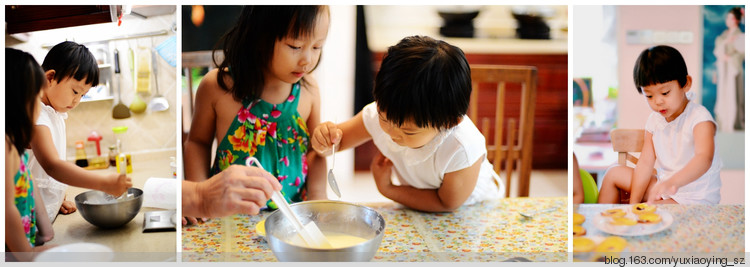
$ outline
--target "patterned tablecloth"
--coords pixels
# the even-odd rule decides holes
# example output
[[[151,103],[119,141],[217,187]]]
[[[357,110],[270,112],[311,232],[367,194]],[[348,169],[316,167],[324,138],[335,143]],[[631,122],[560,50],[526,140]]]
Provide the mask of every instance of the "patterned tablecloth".
[[[489,262],[519,259],[522,258],[534,261],[567,261],[568,234],[567,197],[555,198],[512,198],[485,202],[470,206],[462,207],[451,213],[428,213],[415,211],[393,203],[377,203],[363,204],[377,210],[386,220],[386,229],[379,249],[372,261],[398,262],[403,261],[419,262],[426,261],[466,261]],[[255,233],[255,225],[271,213],[262,212],[257,216],[236,215],[219,219],[212,219],[207,222],[182,228],[182,261],[277,261],[265,240]],[[524,219],[518,212],[544,209],[551,207],[559,207],[551,212],[538,214],[531,219]]]
[[[738,253],[742,255],[745,250],[745,218],[744,205],[692,205],[662,204],[657,206],[657,210],[669,212],[673,218],[673,222],[664,230],[647,235],[633,236],[622,236],[628,241],[623,255],[646,255],[650,257],[660,257],[666,255],[679,255],[683,257],[709,257],[713,255],[733,255]],[[631,209],[633,205],[597,204],[581,204],[575,206],[574,211],[585,216],[586,220],[582,225],[586,230],[586,237],[596,241],[611,235],[595,227],[594,221],[598,214],[605,210],[617,207]]]

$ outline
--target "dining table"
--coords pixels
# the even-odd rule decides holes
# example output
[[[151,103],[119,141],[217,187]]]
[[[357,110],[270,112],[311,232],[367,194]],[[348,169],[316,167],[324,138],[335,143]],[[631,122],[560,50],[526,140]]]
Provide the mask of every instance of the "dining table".
[[[356,203],[372,208],[382,215],[386,225],[381,243],[371,262],[452,262],[547,261],[568,261],[568,220],[567,197],[544,197],[540,198],[508,198],[489,200],[472,205],[463,206],[452,212],[424,212],[414,210],[394,202]],[[264,238],[255,231],[255,225],[267,217],[273,212],[265,210],[256,215],[234,215],[221,218],[214,218],[198,224],[182,226],[182,261],[188,262],[217,261],[277,261]],[[518,212],[528,212],[541,211],[529,219]]]
[[[607,210],[618,208],[627,211],[632,210],[633,205],[625,204],[576,204],[573,211],[584,216],[585,220],[581,225],[586,231],[584,237],[591,239],[595,242],[600,242],[604,239],[611,236],[619,236],[627,242],[619,258],[640,261],[652,261],[656,259],[681,259],[700,264],[715,260],[728,259],[730,265],[734,259],[738,261],[744,260],[745,242],[745,214],[744,205],[693,205],[671,204],[656,204],[656,213],[661,215],[662,221],[652,227],[645,227],[643,231],[618,231],[626,228],[613,228],[606,225],[608,221],[601,213]],[[598,261],[602,259],[583,254],[584,257],[573,256],[578,259],[585,261]]]

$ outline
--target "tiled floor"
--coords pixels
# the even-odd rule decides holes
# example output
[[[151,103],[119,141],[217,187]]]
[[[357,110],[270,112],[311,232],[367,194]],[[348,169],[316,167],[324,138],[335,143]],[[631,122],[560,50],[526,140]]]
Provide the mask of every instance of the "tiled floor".
[[[341,200],[346,201],[363,203],[370,202],[378,202],[391,201],[379,193],[374,183],[370,172],[356,172],[353,179],[336,179],[342,195]],[[566,196],[568,191],[567,188],[567,170],[533,170],[531,175],[530,190],[530,197],[553,197]],[[511,181],[511,196],[515,196],[517,181]],[[334,199],[336,198],[335,194],[329,189],[328,194],[329,198]]]

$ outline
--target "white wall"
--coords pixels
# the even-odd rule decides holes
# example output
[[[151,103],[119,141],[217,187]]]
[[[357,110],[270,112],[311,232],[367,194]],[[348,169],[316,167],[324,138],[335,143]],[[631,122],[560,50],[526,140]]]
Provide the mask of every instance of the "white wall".
[[[330,6],[331,23],[327,39],[323,49],[322,60],[314,74],[320,86],[321,100],[321,121],[335,121],[340,123],[353,117],[354,93],[355,40],[356,28],[356,6],[337,6]],[[337,180],[354,178],[354,156],[353,149],[336,154],[336,160],[335,171]],[[329,166],[331,166],[331,157],[329,157]]]
[[[702,39],[703,31],[702,6],[617,6],[618,21],[617,34],[619,86],[618,115],[618,128],[643,128],[648,115],[651,111],[642,95],[638,94],[634,85],[632,72],[635,61],[641,51],[651,45],[641,44],[635,45],[627,44],[625,40],[626,30],[690,31],[693,35],[693,42],[686,44],[668,44],[681,52],[685,60],[693,82],[691,89],[695,96],[694,102],[701,103],[702,89],[702,66],[703,44]],[[719,132],[716,137],[718,149],[724,165],[724,169],[744,169],[744,162],[745,132],[724,133]]]
[[[619,116],[618,123],[618,128],[643,128],[648,116],[652,112],[648,106],[644,97],[637,92],[634,84],[632,72],[634,64],[641,51],[656,44],[626,44],[625,35],[628,30],[652,30],[689,31],[693,33],[693,42],[688,44],[667,44],[679,50],[686,62],[689,74],[694,78],[691,90],[696,96],[696,101],[700,102],[702,83],[701,73],[702,69],[702,26],[701,6],[619,6],[617,12],[618,16],[617,39],[618,53],[619,93],[618,112]]]

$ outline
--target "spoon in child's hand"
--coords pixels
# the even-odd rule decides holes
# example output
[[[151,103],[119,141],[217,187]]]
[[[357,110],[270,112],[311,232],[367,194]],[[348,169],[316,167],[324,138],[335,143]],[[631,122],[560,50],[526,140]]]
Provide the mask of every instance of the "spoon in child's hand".
[[[336,145],[334,144],[332,148],[333,152],[332,153],[332,164],[330,169],[329,170],[327,179],[330,186],[333,191],[337,196],[338,198],[342,198],[334,175],[333,170],[335,163],[335,157]]]

